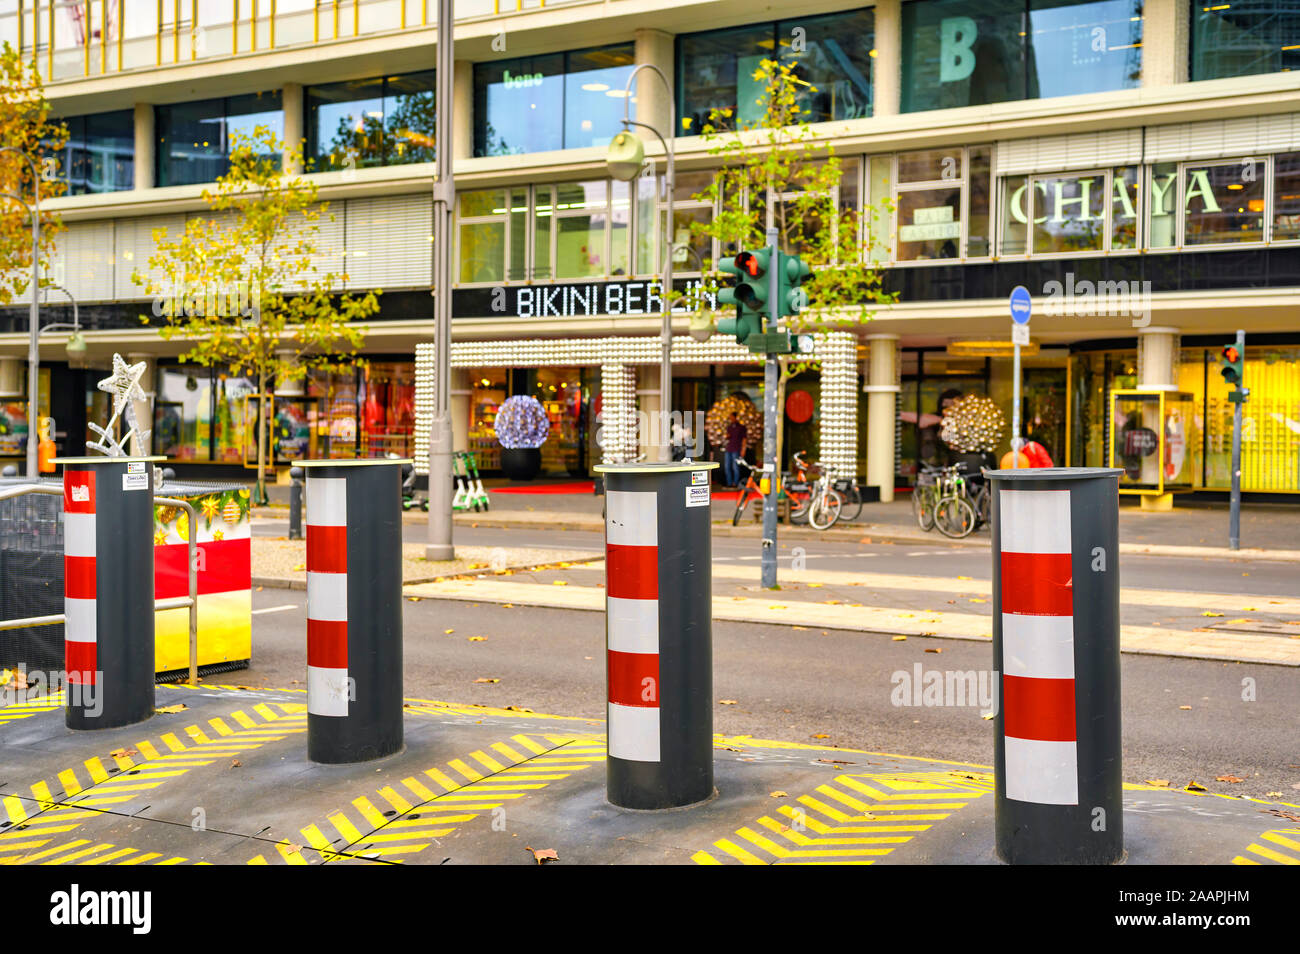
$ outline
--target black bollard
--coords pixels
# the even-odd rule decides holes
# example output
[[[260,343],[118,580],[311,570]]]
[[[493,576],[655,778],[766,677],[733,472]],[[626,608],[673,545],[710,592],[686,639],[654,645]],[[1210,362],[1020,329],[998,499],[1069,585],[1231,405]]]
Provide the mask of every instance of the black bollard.
[[[602,464],[593,469],[605,478],[606,528],[608,800],[616,806],[642,810],[676,808],[705,801],[713,796],[710,473],[717,462],[684,462],[667,464]]]
[[[289,539],[303,539],[302,520],[303,477],[304,473],[303,467],[295,466],[290,469],[291,483],[289,497],[289,524],[288,535]]]
[[[996,851],[1001,860],[1015,864],[1108,864],[1123,859],[1118,530],[1118,468],[1045,468],[991,471],[994,618],[992,663],[1001,676],[1001,697],[995,721],[995,807]]]
[[[64,496],[66,725],[74,729],[103,729],[129,725],[149,718],[154,712],[155,639],[153,463],[163,457],[95,457],[87,458],[58,458],[53,462],[63,465]]]
[[[308,757],[320,763],[348,763],[376,759],[399,751],[403,745],[401,467],[411,461],[377,459],[302,461],[307,471],[306,555],[307,595]]]

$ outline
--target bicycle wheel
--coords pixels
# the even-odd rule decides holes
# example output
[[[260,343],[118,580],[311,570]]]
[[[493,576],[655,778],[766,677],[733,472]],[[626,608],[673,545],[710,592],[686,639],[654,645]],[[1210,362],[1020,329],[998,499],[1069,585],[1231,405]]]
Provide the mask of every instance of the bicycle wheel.
[[[787,492],[787,497],[789,501],[789,521],[791,525],[808,523],[810,503],[813,498],[811,493]]]
[[[936,488],[932,485],[918,485],[912,491],[912,509],[920,529],[927,532],[933,529],[935,524],[935,512]]]
[[[736,508],[732,518],[733,526],[739,526],[750,499],[748,491],[742,490],[737,500]]]
[[[808,522],[810,527],[819,530],[825,530],[836,523],[842,514],[843,500],[837,491],[828,489],[824,495],[816,495],[810,503],[808,510]]]
[[[849,486],[847,491],[840,493],[843,500],[843,508],[839,519],[849,522],[856,520],[860,516],[863,505],[863,496],[860,488],[854,480]]]
[[[941,533],[951,538],[964,538],[974,530],[977,518],[973,507],[965,497],[949,496],[939,501],[934,513],[934,523]]]

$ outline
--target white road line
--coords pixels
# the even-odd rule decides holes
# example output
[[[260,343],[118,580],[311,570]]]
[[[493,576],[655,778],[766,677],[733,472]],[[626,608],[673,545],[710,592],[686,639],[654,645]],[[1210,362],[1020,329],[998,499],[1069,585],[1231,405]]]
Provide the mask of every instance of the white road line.
[[[273,613],[300,608],[298,604],[286,604],[277,606],[252,610],[251,615],[255,615]]]

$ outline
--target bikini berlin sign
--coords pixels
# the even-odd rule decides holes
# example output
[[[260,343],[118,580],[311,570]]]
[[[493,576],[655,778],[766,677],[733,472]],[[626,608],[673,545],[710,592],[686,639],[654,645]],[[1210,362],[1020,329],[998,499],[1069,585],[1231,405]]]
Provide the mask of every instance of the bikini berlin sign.
[[[663,308],[662,281],[654,278],[645,280],[524,285],[503,285],[492,287],[456,289],[454,293],[453,315],[460,317],[561,318],[592,316],[642,316],[661,315]],[[702,289],[702,281],[696,279],[673,283],[675,288],[686,296],[675,305],[674,311],[694,312],[698,298],[703,296],[709,308],[717,307],[716,295]]]

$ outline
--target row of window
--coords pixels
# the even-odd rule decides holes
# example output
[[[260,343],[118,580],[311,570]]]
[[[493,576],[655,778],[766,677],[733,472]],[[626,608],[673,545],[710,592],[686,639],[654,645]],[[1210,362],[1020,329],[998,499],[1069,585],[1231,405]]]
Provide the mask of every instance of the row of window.
[[[917,111],[1129,88],[1141,84],[1143,0],[908,0],[902,6],[902,110]],[[791,63],[801,83],[800,105],[810,122],[871,116],[875,13],[869,8],[677,36],[676,64],[679,135],[697,134],[715,110],[731,110],[731,123],[750,124],[761,119],[754,70],[764,58]],[[634,65],[633,44],[625,44],[475,64],[474,73],[474,155],[491,156],[605,145],[620,127],[627,104],[625,87]],[[434,150],[434,71],[315,86],[307,88],[307,158],[320,170],[432,161]],[[1202,80],[1289,70],[1300,64],[1300,0],[1242,0],[1224,5],[1191,0],[1190,79]],[[280,93],[274,92],[156,107],[158,185],[205,183],[224,173],[232,135],[263,124],[283,133]],[[70,137],[60,165],[71,194],[131,189],[134,143],[131,111],[68,118]]]

